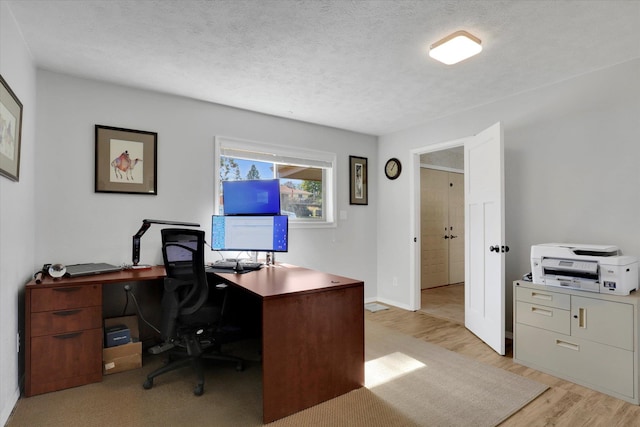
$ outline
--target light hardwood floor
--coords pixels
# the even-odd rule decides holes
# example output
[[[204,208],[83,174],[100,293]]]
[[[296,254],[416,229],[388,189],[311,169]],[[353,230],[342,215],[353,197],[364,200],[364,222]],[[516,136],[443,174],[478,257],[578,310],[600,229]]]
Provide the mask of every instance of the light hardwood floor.
[[[421,290],[421,310],[433,316],[456,322],[464,325],[464,283],[456,284],[426,289]]]
[[[480,361],[548,385],[549,389],[500,425],[505,427],[526,426],[640,426],[640,407],[592,390],[520,365],[513,362],[511,341],[507,340],[507,356],[500,356],[469,331],[460,323],[431,315],[421,311],[413,312],[393,307],[377,312],[364,311],[366,318],[398,331],[440,346]]]

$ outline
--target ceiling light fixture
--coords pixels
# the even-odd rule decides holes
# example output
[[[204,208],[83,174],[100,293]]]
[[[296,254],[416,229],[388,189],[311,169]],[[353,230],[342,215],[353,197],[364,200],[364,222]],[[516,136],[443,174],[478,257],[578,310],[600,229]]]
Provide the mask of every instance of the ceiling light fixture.
[[[438,41],[430,46],[429,56],[447,65],[451,65],[459,62],[477,54],[482,51],[481,40],[464,30],[460,30]]]

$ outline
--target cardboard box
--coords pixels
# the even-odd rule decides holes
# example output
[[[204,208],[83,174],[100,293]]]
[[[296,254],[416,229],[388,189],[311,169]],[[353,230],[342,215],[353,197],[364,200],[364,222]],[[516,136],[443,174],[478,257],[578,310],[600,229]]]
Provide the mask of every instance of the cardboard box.
[[[105,331],[114,326],[123,325],[129,330],[132,342],[125,344],[103,349],[103,375],[111,374],[138,368],[142,367],[142,344],[139,340],[139,332],[137,315],[106,319],[104,321]]]

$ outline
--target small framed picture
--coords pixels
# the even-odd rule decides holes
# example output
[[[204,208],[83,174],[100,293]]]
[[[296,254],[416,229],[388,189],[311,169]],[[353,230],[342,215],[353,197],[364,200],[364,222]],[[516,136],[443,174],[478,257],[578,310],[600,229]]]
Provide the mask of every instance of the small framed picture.
[[[353,156],[349,156],[350,164],[350,204],[357,205],[368,205],[368,175],[367,158]]]
[[[157,133],[144,131],[96,125],[95,130],[95,192],[142,194],[157,195]]]
[[[0,74],[0,175],[17,182],[19,178],[21,143],[22,117],[23,105]]]

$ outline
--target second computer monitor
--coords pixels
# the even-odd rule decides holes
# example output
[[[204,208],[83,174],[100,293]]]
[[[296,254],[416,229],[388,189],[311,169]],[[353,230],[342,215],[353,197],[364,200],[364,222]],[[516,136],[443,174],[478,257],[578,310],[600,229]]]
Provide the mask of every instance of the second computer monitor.
[[[222,181],[223,197],[223,207],[225,215],[280,215],[280,184],[278,179],[271,179],[267,180],[249,180],[227,181]]]
[[[268,216],[232,216],[212,215],[212,222],[211,249],[218,251],[249,251],[282,252],[288,252],[288,216],[284,215]]]

